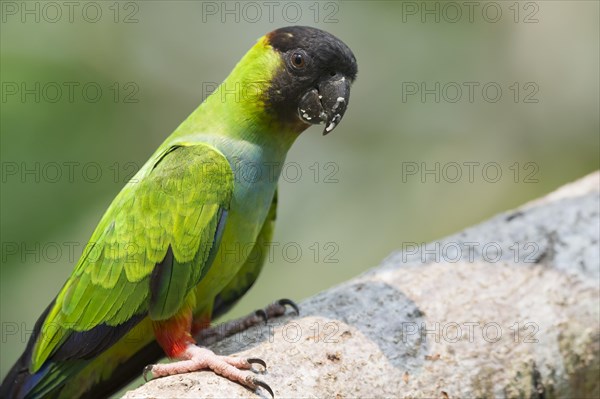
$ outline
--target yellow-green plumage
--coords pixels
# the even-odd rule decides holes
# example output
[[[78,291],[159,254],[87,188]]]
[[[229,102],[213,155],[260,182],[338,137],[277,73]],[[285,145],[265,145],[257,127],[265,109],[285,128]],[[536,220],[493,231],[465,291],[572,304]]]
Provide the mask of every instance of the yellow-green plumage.
[[[182,145],[161,156],[152,164],[147,164],[121,192],[105,214],[91,238],[95,248],[82,257],[75,270],[57,297],[55,305],[47,317],[44,326],[52,326],[60,339],[39,341],[35,347],[31,371],[36,372],[48,357],[67,336],[70,330],[85,331],[103,323],[110,326],[122,324],[133,316],[148,311],[152,319],[164,319],[173,315],[208,266],[205,262],[210,253],[221,209],[228,209],[233,190],[233,175],[224,156],[212,147],[204,144]],[[180,284],[177,288],[164,293],[165,298],[158,304],[150,307],[149,279],[155,265],[163,259],[170,246],[178,265],[178,277],[171,280]],[[164,232],[159,239],[145,233],[149,231]],[[207,164],[212,171],[206,172]],[[156,208],[162,211],[156,215]]]

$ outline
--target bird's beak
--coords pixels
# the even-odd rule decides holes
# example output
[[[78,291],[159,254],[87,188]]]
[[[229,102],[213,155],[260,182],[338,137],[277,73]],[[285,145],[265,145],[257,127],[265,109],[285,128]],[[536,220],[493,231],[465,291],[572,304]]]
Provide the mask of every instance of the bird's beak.
[[[298,109],[300,118],[305,122],[311,124],[318,124],[325,123],[325,128],[322,135],[330,133],[340,122],[347,108],[350,92],[350,81],[341,74],[337,74],[329,78],[318,83],[316,88],[310,90],[304,94],[300,101]]]

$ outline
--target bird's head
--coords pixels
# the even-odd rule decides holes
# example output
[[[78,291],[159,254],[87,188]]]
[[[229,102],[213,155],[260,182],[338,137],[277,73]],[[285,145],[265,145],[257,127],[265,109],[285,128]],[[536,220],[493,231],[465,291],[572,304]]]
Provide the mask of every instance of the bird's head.
[[[251,131],[262,132],[261,137],[267,131],[284,138],[287,143],[311,125],[324,124],[324,134],[331,132],[340,122],[348,106],[351,85],[356,78],[357,66],[355,56],[346,44],[331,34],[316,28],[300,26],[279,28],[265,35],[248,51],[221,85],[207,98],[206,103],[198,108],[198,112],[208,115],[193,115],[189,122],[206,121],[217,123],[213,115],[219,115],[219,108],[227,117],[217,119],[220,126],[225,119],[235,127],[226,130],[230,136],[236,129],[246,136],[252,136]],[[203,130],[218,131],[214,126],[205,126]],[[282,131],[293,134],[282,135]]]
[[[282,120],[298,126],[303,130],[313,124],[325,124],[323,134],[329,134],[340,122],[348,106],[351,86],[357,75],[357,63],[354,55],[347,45],[331,34],[316,28],[300,26],[293,26],[278,29],[267,34],[264,38],[268,44],[277,54],[280,60],[279,66],[272,77],[270,86],[266,93],[266,103],[278,116]]]

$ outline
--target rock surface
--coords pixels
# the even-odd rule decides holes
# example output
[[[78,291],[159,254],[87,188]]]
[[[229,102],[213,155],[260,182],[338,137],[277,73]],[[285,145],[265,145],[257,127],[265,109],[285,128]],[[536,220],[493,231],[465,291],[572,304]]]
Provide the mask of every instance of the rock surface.
[[[301,315],[284,317],[234,336],[211,347],[218,353],[265,359],[269,371],[259,376],[273,388],[276,397],[526,397],[600,397],[600,329],[599,325],[600,233],[600,173],[594,173],[547,196],[437,242],[418,244],[404,243],[401,251],[391,255],[379,266],[358,277],[300,303]],[[208,372],[196,372],[154,380],[126,394],[124,398],[270,397],[262,388],[254,392]]]

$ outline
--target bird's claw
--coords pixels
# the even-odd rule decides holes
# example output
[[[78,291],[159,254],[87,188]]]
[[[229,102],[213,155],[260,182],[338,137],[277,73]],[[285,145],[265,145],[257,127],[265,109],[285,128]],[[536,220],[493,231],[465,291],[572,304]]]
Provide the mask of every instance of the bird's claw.
[[[296,313],[298,316],[299,314],[299,308],[297,304],[293,301],[289,299],[285,298],[283,298],[275,302],[278,304],[285,307],[287,305],[291,307]]]
[[[144,367],[143,373],[143,377],[146,383],[147,382],[149,381],[147,377],[148,373],[151,373],[152,371],[153,365],[148,365]]]
[[[261,387],[267,391],[268,391],[272,398],[274,399],[274,395],[273,391],[269,385],[263,381],[257,378],[250,376],[248,376],[246,380],[249,385],[255,387]]]
[[[268,321],[268,319],[278,317],[284,315],[286,312],[286,306],[290,306],[297,315],[299,315],[299,308],[297,304],[293,301],[287,298],[283,298],[278,300],[267,306],[263,311],[259,310],[254,314],[259,315],[259,311],[261,317],[265,316],[268,318],[264,321]]]
[[[262,372],[266,371],[267,370],[267,366],[265,361],[259,358],[250,358],[246,359],[249,364],[257,364],[261,365],[264,369]]]

